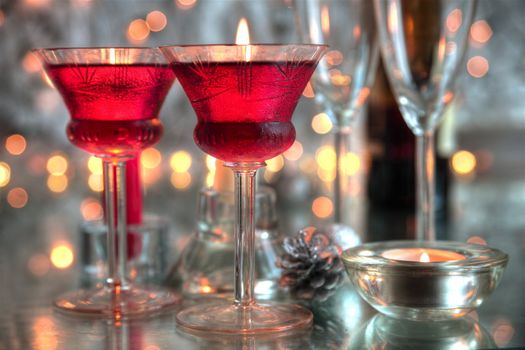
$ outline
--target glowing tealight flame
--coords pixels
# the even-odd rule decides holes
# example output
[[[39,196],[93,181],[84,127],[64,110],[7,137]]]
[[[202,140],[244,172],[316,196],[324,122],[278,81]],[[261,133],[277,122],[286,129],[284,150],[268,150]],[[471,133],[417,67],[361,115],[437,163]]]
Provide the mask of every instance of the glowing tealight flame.
[[[248,25],[247,21],[244,17],[240,19],[237,29],[235,44],[236,42],[236,45],[249,45],[250,43],[250,38]],[[245,59],[246,62],[250,61],[251,57],[251,46],[247,46],[243,48]]]
[[[422,262],[430,262],[430,258],[428,254],[425,252],[423,252],[420,257],[419,261]]]
[[[51,263],[57,268],[61,269],[65,269],[69,267],[73,263],[74,257],[73,252],[71,248],[68,244],[59,244],[52,249],[50,256]]]

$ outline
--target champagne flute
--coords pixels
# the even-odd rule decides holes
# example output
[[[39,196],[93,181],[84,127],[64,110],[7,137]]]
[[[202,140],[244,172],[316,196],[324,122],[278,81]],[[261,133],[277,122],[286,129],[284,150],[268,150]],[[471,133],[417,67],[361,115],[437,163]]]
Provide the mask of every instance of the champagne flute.
[[[105,213],[107,233],[108,274],[104,286],[94,289],[81,289],[59,296],[54,305],[62,310],[82,314],[89,314],[118,319],[141,315],[160,310],[178,302],[178,297],[173,293],[162,288],[133,286],[127,279],[126,265],[128,260],[127,241],[127,228],[126,163],[137,156],[143,149],[156,143],[162,134],[162,125],[158,117],[160,108],[175,78],[159,49],[150,48],[112,48],[70,48],[38,49],[34,51],[42,62],[48,76],[61,95],[69,111],[71,119],[67,127],[68,139],[76,146],[102,159],[104,165]]]
[[[435,170],[434,132],[443,115],[443,110],[454,98],[454,83],[458,75],[465,51],[470,27],[475,12],[476,0],[374,0],[375,11],[379,32],[381,51],[387,74],[403,117],[405,121],[416,137],[416,195],[417,221],[416,236],[417,240],[435,240],[434,202]]]
[[[303,40],[313,43],[326,44],[331,48],[320,62],[312,80],[317,102],[331,118],[333,126],[335,158],[336,169],[333,194],[334,200],[334,224],[328,228],[336,240],[345,248],[359,244],[360,238],[350,226],[350,200],[349,179],[345,165],[346,156],[350,148],[350,140],[352,123],[367,101],[378,60],[378,51],[376,41],[376,27],[374,23],[373,3],[367,0],[296,0],[295,5],[297,21]]]

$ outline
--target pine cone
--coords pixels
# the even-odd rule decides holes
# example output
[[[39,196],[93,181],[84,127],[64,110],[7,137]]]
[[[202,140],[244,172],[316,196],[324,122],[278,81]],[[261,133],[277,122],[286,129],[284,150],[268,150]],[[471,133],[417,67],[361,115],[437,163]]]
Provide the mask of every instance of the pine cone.
[[[299,299],[310,300],[314,299],[323,301],[333,294],[343,281],[344,267],[339,255],[341,250],[336,244],[334,244],[328,235],[314,227],[306,227],[298,232],[297,237],[288,237],[283,240],[283,247],[285,252],[277,262],[277,266],[283,269],[279,283],[283,287],[288,287],[292,295]]]

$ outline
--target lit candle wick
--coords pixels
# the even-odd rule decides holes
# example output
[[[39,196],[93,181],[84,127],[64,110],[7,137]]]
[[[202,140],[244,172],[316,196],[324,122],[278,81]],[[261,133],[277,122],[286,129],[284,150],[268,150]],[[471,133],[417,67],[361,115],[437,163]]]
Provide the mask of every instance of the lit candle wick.
[[[249,62],[251,58],[251,47],[249,46],[250,42],[250,38],[248,25],[247,21],[243,16],[239,22],[237,29],[236,39],[235,41],[236,45],[249,45],[244,47],[243,48],[244,54],[246,63],[247,62]]]

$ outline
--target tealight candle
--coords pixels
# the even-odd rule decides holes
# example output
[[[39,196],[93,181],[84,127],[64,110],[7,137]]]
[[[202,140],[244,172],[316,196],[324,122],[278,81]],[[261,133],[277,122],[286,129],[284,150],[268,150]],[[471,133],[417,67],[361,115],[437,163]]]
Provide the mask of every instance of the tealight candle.
[[[381,255],[382,257],[393,260],[417,262],[444,262],[462,260],[466,258],[465,255],[452,251],[448,250],[428,248],[400,248],[396,249],[392,249],[384,251]]]

